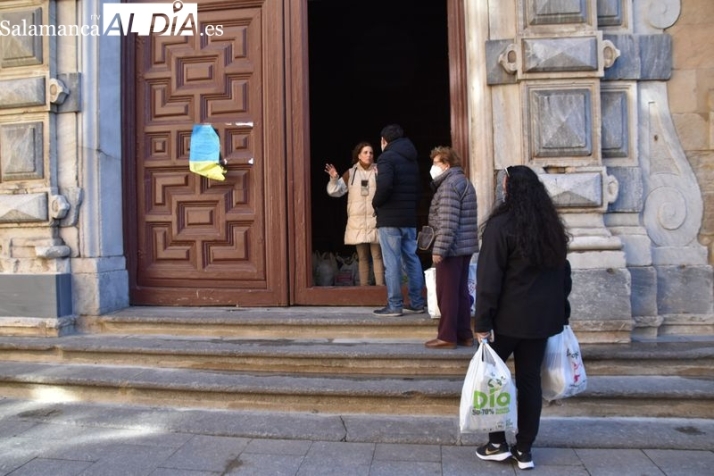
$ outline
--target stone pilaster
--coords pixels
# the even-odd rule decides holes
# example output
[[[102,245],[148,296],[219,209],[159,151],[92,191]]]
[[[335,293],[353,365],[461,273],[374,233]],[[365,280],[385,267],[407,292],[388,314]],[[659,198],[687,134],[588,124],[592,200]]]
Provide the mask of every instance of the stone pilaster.
[[[645,201],[642,217],[647,232],[653,243],[652,254],[657,276],[657,300],[658,312],[663,321],[658,331],[658,335],[675,334],[714,334],[714,318],[713,271],[707,260],[707,249],[698,242],[697,236],[702,224],[703,206],[701,193],[695,176],[680,145],[669,112],[666,90],[664,82],[649,82],[639,85],[641,118],[640,141]]]
[[[603,161],[603,132],[601,128],[603,109],[611,104],[601,99],[601,79],[615,62],[621,51],[598,29],[598,15],[608,3],[591,0],[577,2],[518,0],[497,5],[490,4],[490,13],[500,26],[496,31],[508,31],[502,26],[506,18],[515,22],[514,38],[491,38],[486,45],[486,55],[489,65],[487,80],[494,88],[495,105],[518,108],[521,118],[510,112],[495,112],[494,132],[495,168],[499,169],[509,165],[526,164],[537,170],[559,209],[572,237],[569,256],[574,270],[574,290],[570,300],[573,310],[572,324],[582,340],[592,342],[629,342],[632,327],[631,296],[631,276],[627,270],[623,241],[609,230],[603,221],[609,205],[616,201],[619,191],[618,177],[608,173]],[[508,89],[512,95],[516,87],[521,102],[507,100],[503,90]],[[500,143],[520,142],[520,147],[498,150]],[[515,6],[515,14],[510,14],[509,5]],[[507,152],[515,149],[519,154]]]
[[[51,34],[63,27],[95,24],[101,14],[102,0],[13,0],[0,3],[0,18],[10,30],[10,34],[1,36],[0,61],[0,303],[0,334],[24,334],[57,335],[71,328],[76,316],[83,313],[97,314],[128,306],[128,283],[122,245],[121,177],[120,118],[120,76],[119,40],[69,34]],[[18,34],[32,28],[34,33]]]
[[[613,90],[624,87],[637,93],[628,92],[628,121],[620,129],[614,115],[602,124],[636,139],[636,155],[611,156],[608,160],[611,172],[623,177],[626,190],[622,200],[611,207],[608,222],[613,233],[618,233],[626,244],[628,264],[633,279],[633,314],[636,324],[636,335],[647,337],[670,334],[714,333],[714,318],[712,314],[712,269],[707,263],[706,248],[698,243],[697,236],[702,224],[703,207],[701,190],[682,149],[670,115],[666,85],[672,74],[672,40],[663,30],[674,24],[681,12],[680,0],[657,1],[635,0],[630,22],[607,28],[607,37],[623,51],[615,66],[606,73],[604,87]],[[612,2],[626,7],[630,2]]]
[[[75,135],[80,138],[75,153],[80,165],[78,172],[78,181],[83,203],[83,211],[77,219],[77,255],[72,257],[73,278],[77,286],[74,296],[75,307],[79,315],[99,315],[129,306],[128,276],[123,244],[122,153],[121,145],[122,135],[121,110],[121,87],[122,67],[120,37],[104,35],[85,39],[78,46],[81,51],[81,83],[83,106],[76,118]],[[85,0],[77,3],[80,7],[77,23],[90,26],[99,24],[106,0]]]
[[[666,74],[668,61],[667,48],[663,48],[660,52],[665,59],[662,63],[643,61],[642,53],[652,50],[647,46],[653,44],[649,37],[641,37],[633,34],[634,14],[631,1],[612,0],[598,3],[598,24],[605,38],[612,42],[620,53],[611,68],[607,69],[601,83],[602,119],[602,149],[603,163],[610,174],[617,178],[619,185],[618,197],[608,208],[604,220],[610,232],[623,242],[627,267],[631,278],[631,305],[633,324],[633,337],[655,337],[662,320],[657,311],[656,293],[657,277],[652,262],[652,243],[642,223],[641,216],[644,205],[644,184],[640,166],[638,137],[639,117],[637,82],[641,77],[656,74]],[[659,67],[651,68],[652,63]]]
[[[9,34],[0,37],[0,175],[0,303],[0,333],[32,333],[33,328],[42,334],[56,334],[71,326],[75,315],[72,303],[72,290],[69,260],[71,249],[64,241],[58,225],[71,209],[70,201],[63,194],[58,182],[57,167],[57,110],[68,91],[57,81],[57,40],[55,36],[34,34],[21,35],[11,30],[16,24],[25,30],[53,24],[56,15],[55,2],[26,0],[0,3],[0,21],[11,29]]]
[[[489,4],[489,38],[485,40],[485,82],[491,87],[495,171],[514,164],[527,164],[538,170],[559,207],[573,236],[570,257],[575,269],[575,289],[573,294],[574,326],[582,333],[602,332],[593,340],[622,340],[629,331],[638,339],[673,333],[714,333],[712,313],[712,271],[707,262],[706,250],[696,239],[702,225],[703,204],[701,191],[683,151],[670,116],[666,87],[672,71],[672,39],[663,31],[675,23],[681,11],[680,0],[606,0],[578,2],[513,0]]]

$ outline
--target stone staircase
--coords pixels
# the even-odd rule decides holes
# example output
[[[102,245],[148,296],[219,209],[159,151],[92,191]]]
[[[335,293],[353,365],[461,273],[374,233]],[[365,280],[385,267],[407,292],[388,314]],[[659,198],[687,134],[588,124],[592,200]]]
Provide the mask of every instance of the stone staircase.
[[[77,333],[61,337],[0,337],[0,397],[59,402],[97,402],[168,407],[301,412],[332,414],[376,414],[457,417],[462,380],[475,349],[427,350],[422,343],[436,335],[436,322],[425,315],[384,318],[373,317],[370,308],[176,308],[138,307],[103,316],[80,318]],[[588,390],[581,395],[545,406],[544,417],[603,417],[714,418],[714,338],[702,337],[621,344],[581,344],[588,377]]]

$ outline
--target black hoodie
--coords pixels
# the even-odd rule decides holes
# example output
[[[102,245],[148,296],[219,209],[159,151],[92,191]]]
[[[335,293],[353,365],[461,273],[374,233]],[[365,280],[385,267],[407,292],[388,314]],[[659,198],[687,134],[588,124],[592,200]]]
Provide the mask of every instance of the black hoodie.
[[[377,166],[378,170],[376,191],[372,203],[377,215],[377,227],[415,228],[417,224],[417,209],[420,192],[420,179],[416,148],[408,138],[399,138],[389,143],[377,160]]]

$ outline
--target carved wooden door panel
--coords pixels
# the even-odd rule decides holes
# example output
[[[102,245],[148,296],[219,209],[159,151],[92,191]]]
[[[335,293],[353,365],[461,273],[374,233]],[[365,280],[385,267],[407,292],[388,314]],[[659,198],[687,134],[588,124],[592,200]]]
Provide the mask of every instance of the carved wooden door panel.
[[[223,36],[144,36],[135,38],[133,69],[135,90],[134,163],[132,167],[134,190],[128,221],[134,223],[128,237],[135,252],[128,255],[132,304],[159,305],[286,305],[288,287],[285,176],[285,164],[282,7],[280,0],[252,1],[199,1],[197,22],[201,31],[222,29]],[[214,181],[190,172],[188,164],[192,126],[197,123],[209,123],[215,127],[221,140],[222,157],[228,161],[226,181]]]

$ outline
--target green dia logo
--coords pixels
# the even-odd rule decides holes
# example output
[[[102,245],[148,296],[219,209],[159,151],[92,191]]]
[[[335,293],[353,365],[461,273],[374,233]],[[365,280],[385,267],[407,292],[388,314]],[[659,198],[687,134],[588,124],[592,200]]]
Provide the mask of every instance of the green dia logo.
[[[511,396],[509,392],[505,391],[499,392],[503,387],[504,382],[499,379],[489,379],[488,385],[489,389],[488,394],[477,390],[474,393],[474,408],[480,410],[486,407],[508,407],[511,401]]]

